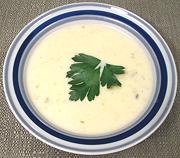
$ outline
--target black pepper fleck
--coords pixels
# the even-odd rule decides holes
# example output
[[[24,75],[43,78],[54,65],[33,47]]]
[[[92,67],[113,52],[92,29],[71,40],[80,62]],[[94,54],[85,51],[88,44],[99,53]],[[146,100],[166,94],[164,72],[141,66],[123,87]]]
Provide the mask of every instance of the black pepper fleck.
[[[49,98],[47,96],[45,99],[45,103],[48,103],[49,102]]]
[[[139,94],[136,94],[135,98],[138,99],[139,98]]]

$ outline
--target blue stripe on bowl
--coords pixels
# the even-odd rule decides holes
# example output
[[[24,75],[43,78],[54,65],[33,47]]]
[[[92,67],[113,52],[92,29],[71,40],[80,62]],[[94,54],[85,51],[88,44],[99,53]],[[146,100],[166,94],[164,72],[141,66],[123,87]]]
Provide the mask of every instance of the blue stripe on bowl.
[[[31,32],[27,38],[25,39],[20,48],[15,59],[13,70],[13,83],[15,92],[18,100],[21,106],[24,111],[33,122],[42,129],[48,133],[54,136],[63,140],[80,144],[94,145],[110,143],[121,140],[133,135],[144,127],[151,121],[158,111],[159,110],[164,99],[167,87],[167,71],[165,62],[161,52],[159,48],[152,38],[140,27],[136,24],[129,20],[121,16],[111,13],[102,11],[92,10],[83,10],[79,11],[75,11],[62,14],[52,18],[43,23]],[[63,19],[75,16],[79,16],[80,15],[95,15],[102,16],[117,20],[124,23],[128,25],[140,33],[149,44],[153,50],[158,60],[160,66],[161,74],[161,81],[160,90],[156,101],[152,109],[151,110],[143,120],[138,124],[132,128],[125,132],[111,137],[99,139],[87,138],[83,139],[81,138],[77,138],[60,133],[50,128],[43,123],[34,115],[26,104],[22,96],[19,86],[18,76],[19,68],[20,61],[23,53],[27,46],[39,32],[51,24]]]

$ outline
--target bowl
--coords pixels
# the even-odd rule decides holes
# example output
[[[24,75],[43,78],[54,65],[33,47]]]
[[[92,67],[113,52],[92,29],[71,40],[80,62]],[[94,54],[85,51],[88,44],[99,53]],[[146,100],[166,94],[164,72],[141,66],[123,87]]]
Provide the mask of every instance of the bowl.
[[[62,6],[51,10],[44,13],[26,25],[13,41],[9,49],[5,60],[3,74],[3,82],[5,94],[7,100],[10,108],[17,119],[21,123],[23,127],[40,140],[53,147],[66,151],[74,153],[91,155],[95,155],[111,153],[123,150],[133,146],[139,143],[151,135],[164,121],[172,107],[176,92],[177,86],[177,75],[175,63],[169,47],[159,33],[148,23],[140,17],[129,11],[115,6],[98,3],[76,3],[68,5]],[[76,135],[59,130],[41,118],[29,101],[24,88],[23,77],[25,62],[31,49],[43,35],[55,28],[63,24],[80,20],[90,20],[103,21],[107,23],[115,25],[124,29],[138,38],[148,51],[150,57],[151,57],[155,69],[154,73],[155,81],[155,88],[152,99],[148,106],[148,108],[141,117],[132,124],[126,128],[107,135],[91,136],[92,137]]]

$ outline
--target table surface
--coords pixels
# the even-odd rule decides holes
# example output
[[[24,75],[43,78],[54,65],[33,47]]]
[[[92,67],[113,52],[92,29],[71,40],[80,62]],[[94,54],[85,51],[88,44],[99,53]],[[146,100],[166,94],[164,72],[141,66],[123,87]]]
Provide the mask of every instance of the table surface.
[[[31,0],[0,0],[0,158],[30,158],[34,157],[41,158],[59,158],[57,157],[70,158],[74,157],[76,158],[87,157],[122,158],[176,158],[180,157],[180,87],[178,87],[177,94],[172,110],[165,121],[156,132],[143,142],[127,150],[111,154],[99,156],[87,156],[77,155],[58,150],[47,145],[38,140],[23,128],[11,112],[5,99],[2,82],[2,69],[5,56],[12,41],[19,31],[29,22],[37,16],[48,10],[65,4],[76,2],[82,2],[82,0]],[[108,0],[97,0],[94,2],[102,2],[116,5],[129,10],[135,13],[143,18],[154,26],[164,38],[172,51],[177,67],[179,73],[180,69],[180,0]]]

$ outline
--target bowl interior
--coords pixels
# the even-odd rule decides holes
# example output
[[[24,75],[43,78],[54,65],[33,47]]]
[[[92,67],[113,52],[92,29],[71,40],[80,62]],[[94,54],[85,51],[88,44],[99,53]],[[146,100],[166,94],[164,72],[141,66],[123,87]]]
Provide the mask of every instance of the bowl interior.
[[[125,24],[108,18],[90,15],[85,16],[84,14],[83,16],[73,17],[58,21],[58,22],[54,23],[47,27],[35,36],[25,50],[25,52],[22,57],[20,63],[19,77],[20,89],[24,99],[29,108],[34,115],[45,124],[50,128],[56,131],[73,137],[84,138],[86,137],[91,138],[107,138],[127,131],[131,128],[135,126],[146,117],[149,112],[152,108],[157,98],[158,93],[159,93],[161,76],[160,75],[160,69],[157,58],[154,54],[153,50],[140,34],[137,31]],[[90,136],[84,135],[79,135],[71,133],[62,129],[57,128],[51,123],[42,116],[41,115],[33,105],[27,93],[25,81],[24,83],[24,75],[26,71],[26,64],[34,46],[38,43],[39,40],[43,39],[45,36],[64,25],[68,25],[68,23],[80,23],[85,21],[90,22],[96,21],[95,22],[105,23],[110,26],[119,29],[123,29],[129,34],[135,38],[137,38],[140,43],[145,46],[147,50],[147,54],[149,58],[152,62],[152,66],[154,73],[154,77],[155,81],[154,86],[154,91],[150,99],[146,109],[144,111],[136,120],[129,125],[123,129],[121,129],[105,135]]]

